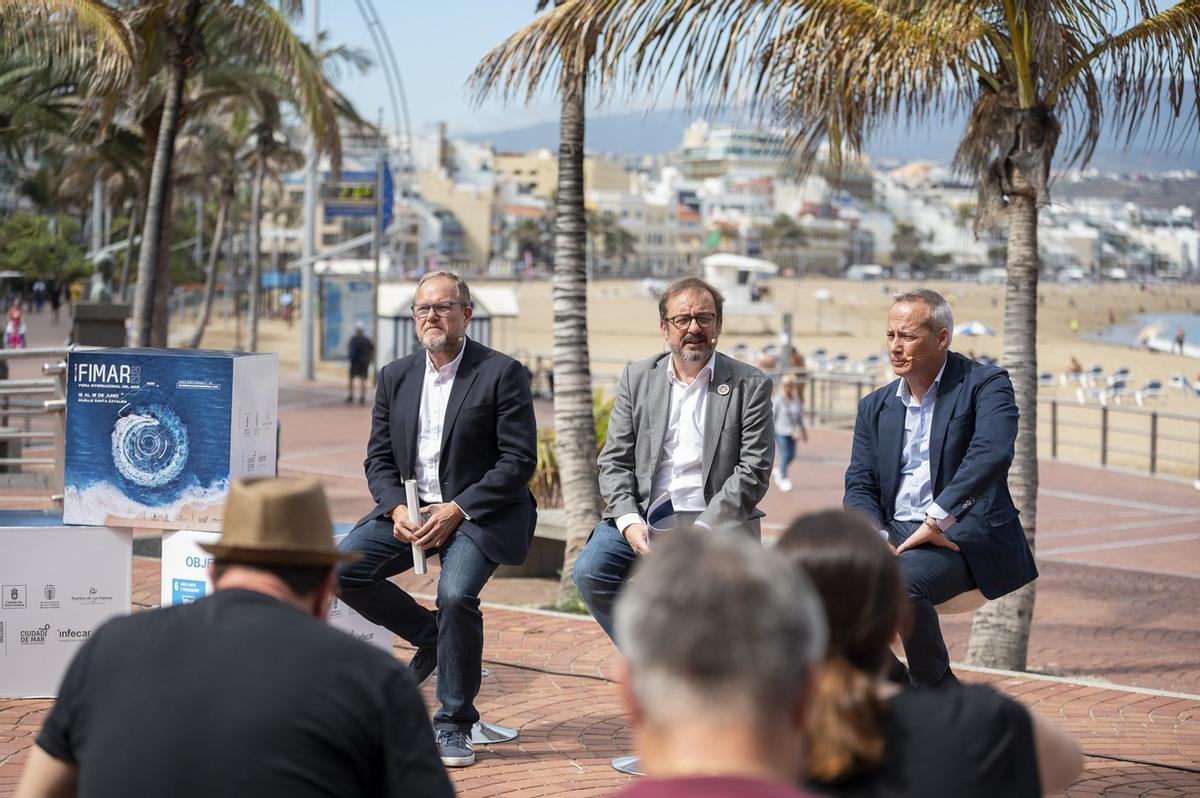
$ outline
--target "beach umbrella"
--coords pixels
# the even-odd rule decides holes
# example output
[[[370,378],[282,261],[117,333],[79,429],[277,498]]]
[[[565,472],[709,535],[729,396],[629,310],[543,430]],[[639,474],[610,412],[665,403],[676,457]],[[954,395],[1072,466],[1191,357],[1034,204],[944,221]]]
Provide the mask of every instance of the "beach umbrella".
[[[979,320],[974,320],[957,325],[954,329],[954,336],[990,336],[995,335],[994,330]]]

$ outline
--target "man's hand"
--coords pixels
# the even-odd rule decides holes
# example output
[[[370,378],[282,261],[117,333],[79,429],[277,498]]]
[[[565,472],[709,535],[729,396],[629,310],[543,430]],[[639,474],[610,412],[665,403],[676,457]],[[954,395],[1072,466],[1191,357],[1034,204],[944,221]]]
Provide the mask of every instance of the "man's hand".
[[[427,513],[429,517],[414,533],[414,543],[424,550],[436,549],[443,545],[465,517],[461,509],[453,501],[444,503],[427,505],[419,508],[423,518]]]
[[[901,554],[905,551],[921,545],[928,544],[947,548],[956,552],[960,551],[959,547],[945,535],[932,519],[927,519],[918,529],[897,547],[896,553]]]
[[[420,522],[410,522],[407,506],[398,504],[389,514],[393,524],[393,534],[396,539],[405,543],[413,543],[416,539],[416,531],[422,526]]]
[[[626,540],[637,555],[642,556],[649,553],[650,549],[649,540],[649,529],[645,524],[637,523],[633,523],[626,527],[622,533]]]

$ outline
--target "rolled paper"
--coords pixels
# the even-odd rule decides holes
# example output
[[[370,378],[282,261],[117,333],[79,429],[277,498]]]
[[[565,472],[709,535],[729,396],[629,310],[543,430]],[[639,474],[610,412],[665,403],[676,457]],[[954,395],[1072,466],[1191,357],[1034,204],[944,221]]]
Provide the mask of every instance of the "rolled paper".
[[[410,522],[419,525],[421,521],[419,500],[417,492],[416,482],[413,478],[405,481],[405,486],[409,518]],[[422,575],[427,572],[426,561],[426,553],[415,541],[412,545],[412,554],[415,574]]]

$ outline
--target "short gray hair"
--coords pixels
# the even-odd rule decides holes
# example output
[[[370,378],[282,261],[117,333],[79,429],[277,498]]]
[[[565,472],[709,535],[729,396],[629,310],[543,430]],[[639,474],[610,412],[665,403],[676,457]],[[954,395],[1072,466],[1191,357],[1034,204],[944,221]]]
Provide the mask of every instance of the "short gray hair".
[[[718,719],[734,714],[755,723],[761,729],[770,729],[785,721],[804,692],[809,669],[823,658],[827,636],[824,607],[807,578],[745,534],[717,529],[674,532],[656,542],[653,552],[636,565],[634,577],[622,591],[615,609],[615,639],[630,668],[631,689],[651,723],[671,723],[702,714]]]
[[[442,270],[427,273],[418,280],[414,293],[419,292],[420,288],[428,281],[439,278],[449,279],[455,283],[456,287],[458,300],[466,306],[472,306],[472,301],[469,286],[461,277],[453,272]]]
[[[954,326],[953,314],[950,305],[944,297],[933,290],[922,288],[915,288],[908,291],[893,295],[893,304],[904,303],[924,303],[930,308],[930,314],[928,324],[931,335],[936,335],[943,327],[948,333],[948,344],[952,342]]]

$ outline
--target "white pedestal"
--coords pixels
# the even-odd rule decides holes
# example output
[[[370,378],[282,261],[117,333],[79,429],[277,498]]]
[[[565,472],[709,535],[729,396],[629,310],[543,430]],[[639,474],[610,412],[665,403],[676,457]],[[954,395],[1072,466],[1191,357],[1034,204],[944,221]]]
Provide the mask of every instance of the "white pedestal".
[[[0,698],[53,697],[74,654],[97,627],[109,618],[130,613],[132,584],[132,535],[129,529],[62,526],[61,516],[40,512],[0,511]]]
[[[199,543],[215,543],[220,537],[219,533],[193,530],[181,530],[163,534],[162,552],[161,604],[165,607],[193,601],[212,592],[208,571],[212,556],[199,547]],[[328,618],[331,625],[391,654],[394,637],[389,631],[369,622],[346,604],[335,599],[331,602]]]

